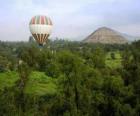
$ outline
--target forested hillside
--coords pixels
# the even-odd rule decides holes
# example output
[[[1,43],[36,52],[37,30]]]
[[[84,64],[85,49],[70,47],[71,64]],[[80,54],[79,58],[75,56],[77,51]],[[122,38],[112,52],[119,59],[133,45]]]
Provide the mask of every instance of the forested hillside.
[[[140,41],[133,42],[132,44],[120,45],[114,45],[92,44],[76,42],[72,42],[61,40],[57,40],[53,41],[48,41],[48,44],[41,49],[33,42],[0,42],[0,116],[139,116],[140,114]]]

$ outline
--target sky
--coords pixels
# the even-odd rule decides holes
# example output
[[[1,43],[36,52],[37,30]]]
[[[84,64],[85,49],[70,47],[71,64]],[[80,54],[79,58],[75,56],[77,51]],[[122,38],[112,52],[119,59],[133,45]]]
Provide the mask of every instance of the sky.
[[[71,40],[82,40],[98,28],[100,27],[104,27],[105,26],[116,30],[120,32],[135,36],[140,36],[140,0],[0,0],[0,40],[5,41],[28,41],[29,37],[31,34],[29,30],[29,23],[32,17],[36,15],[45,15],[51,18],[51,19],[53,23],[53,30],[51,35],[50,38],[61,38]]]

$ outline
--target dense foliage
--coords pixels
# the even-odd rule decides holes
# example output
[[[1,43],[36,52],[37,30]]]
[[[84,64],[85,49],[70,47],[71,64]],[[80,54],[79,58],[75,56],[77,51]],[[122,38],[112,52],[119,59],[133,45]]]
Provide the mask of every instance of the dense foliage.
[[[56,40],[54,41],[50,41],[41,50],[34,42],[28,43],[16,43],[0,42],[0,101],[0,116],[139,116],[140,114],[140,51],[140,41],[135,42],[129,45],[110,45],[92,44],[88,44],[77,42],[72,42],[61,40]],[[116,62],[116,64],[112,63]]]

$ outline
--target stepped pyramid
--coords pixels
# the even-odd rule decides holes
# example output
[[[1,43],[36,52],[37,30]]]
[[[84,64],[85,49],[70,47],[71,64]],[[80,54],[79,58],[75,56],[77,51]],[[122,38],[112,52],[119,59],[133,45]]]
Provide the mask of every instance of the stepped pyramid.
[[[106,27],[103,27],[98,29],[90,35],[85,39],[84,38],[83,42],[90,43],[96,43],[111,44],[123,44],[128,43],[128,40],[124,37],[121,35],[122,34],[118,32]]]

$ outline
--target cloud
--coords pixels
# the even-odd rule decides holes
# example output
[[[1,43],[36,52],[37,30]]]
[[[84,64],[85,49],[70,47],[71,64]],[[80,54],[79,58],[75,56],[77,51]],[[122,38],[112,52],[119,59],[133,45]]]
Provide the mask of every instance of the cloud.
[[[132,34],[135,34],[140,35],[140,31],[139,33],[138,30],[140,24],[139,19],[140,21],[140,11],[139,13],[140,7],[139,8],[140,1],[138,0],[16,0],[10,1],[12,0],[8,0],[6,1],[0,1],[0,4],[4,4],[3,5],[0,9],[0,15],[2,18],[0,19],[0,23],[2,28],[0,30],[1,36],[0,34],[0,39],[4,40],[28,40],[30,33],[28,28],[28,24],[32,16],[40,14],[43,14],[48,16],[52,19],[54,26],[52,37],[74,38],[73,39],[80,37],[84,37],[83,38],[92,32],[96,29],[101,26],[107,26],[109,27],[118,29],[124,32],[128,32]],[[129,26],[129,31],[128,29]],[[10,39],[9,38],[10,35]]]
[[[116,29],[123,33],[127,33],[133,36],[139,36],[140,38],[140,23],[138,24],[131,24],[127,25],[117,26],[114,28]]]

